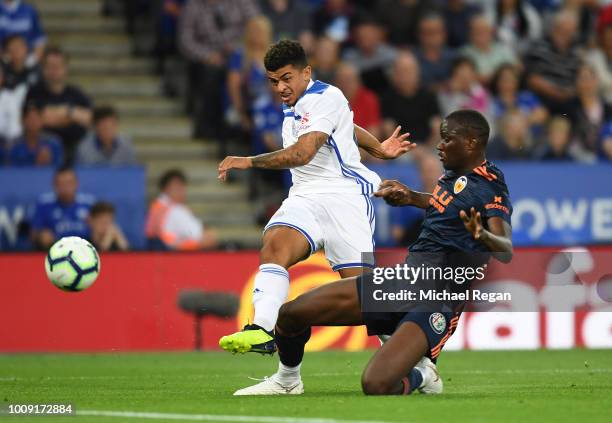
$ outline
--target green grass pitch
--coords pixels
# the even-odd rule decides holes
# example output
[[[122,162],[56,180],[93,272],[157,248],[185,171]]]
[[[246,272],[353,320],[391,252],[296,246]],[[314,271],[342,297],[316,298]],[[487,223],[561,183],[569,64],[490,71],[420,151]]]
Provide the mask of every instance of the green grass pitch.
[[[442,352],[439,368],[445,383],[445,393],[439,396],[413,395],[409,397],[365,397],[360,390],[360,374],[372,352],[349,353],[345,352],[307,353],[302,369],[306,392],[303,396],[264,397],[232,397],[233,390],[256,383],[248,378],[273,374],[278,359],[254,355],[234,356],[224,353],[177,353],[41,355],[0,355],[0,403],[74,403],[77,417],[0,417],[2,421],[19,423],[32,422],[88,422],[92,423],[186,421],[284,423],[336,423],[340,421],[417,422],[612,422],[612,350],[572,350],[567,351],[477,352]],[[150,414],[140,415],[92,416],[94,411],[141,412]]]

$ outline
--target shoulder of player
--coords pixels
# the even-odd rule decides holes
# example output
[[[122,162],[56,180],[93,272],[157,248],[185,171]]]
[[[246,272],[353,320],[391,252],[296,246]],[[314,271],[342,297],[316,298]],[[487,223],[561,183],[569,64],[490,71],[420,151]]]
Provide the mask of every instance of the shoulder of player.
[[[492,163],[488,162],[487,163],[474,169],[468,176],[468,180],[469,180],[475,183],[485,191],[502,192],[508,194],[508,190],[503,172],[496,166]]]
[[[298,103],[298,106],[307,108],[310,106],[315,106],[322,101],[330,101],[335,103],[339,103],[344,100],[344,95],[340,89],[332,85],[324,83],[320,81],[316,81],[304,94]]]

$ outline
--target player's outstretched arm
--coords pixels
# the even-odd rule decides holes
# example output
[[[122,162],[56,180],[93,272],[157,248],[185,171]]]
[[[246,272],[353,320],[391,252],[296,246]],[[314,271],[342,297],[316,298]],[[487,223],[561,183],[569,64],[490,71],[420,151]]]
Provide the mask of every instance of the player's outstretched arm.
[[[460,216],[464,223],[465,227],[472,235],[474,239],[484,243],[493,254],[495,258],[504,263],[508,263],[512,260],[513,248],[511,236],[511,228],[509,224],[500,217],[492,217],[487,220],[488,230],[483,227],[482,222],[481,214],[472,207],[469,214],[462,210],[460,212]]]
[[[401,126],[398,126],[390,137],[385,140],[381,143],[376,137],[366,130],[355,124],[355,135],[357,140],[358,146],[362,148],[367,152],[374,157],[387,160],[394,159],[402,155],[416,147],[416,144],[408,141],[409,133],[400,134]]]
[[[266,169],[285,169],[292,168],[304,165],[310,162],[320,148],[327,140],[329,135],[323,132],[313,131],[300,136],[297,142],[291,146],[283,149],[250,157],[227,156],[219,165],[218,170],[219,174],[218,178],[224,182],[227,177],[227,172],[231,169],[246,169],[252,167]]]
[[[381,182],[378,190],[373,194],[377,197],[382,197],[390,206],[413,206],[424,209],[428,207],[431,194],[414,191],[405,185],[395,180],[385,180]]]

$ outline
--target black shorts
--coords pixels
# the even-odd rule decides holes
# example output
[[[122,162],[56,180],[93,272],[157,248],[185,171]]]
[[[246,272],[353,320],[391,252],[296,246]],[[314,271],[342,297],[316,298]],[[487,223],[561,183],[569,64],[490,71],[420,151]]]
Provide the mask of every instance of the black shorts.
[[[462,311],[453,311],[448,308],[438,311],[430,311],[427,306],[422,309],[427,311],[420,311],[418,306],[407,312],[362,312],[362,319],[366,327],[369,336],[378,335],[392,335],[399,326],[406,322],[412,322],[418,325],[426,336],[429,346],[426,356],[435,362],[442,349],[445,344],[455,331]],[[361,304],[361,277],[358,277],[356,281],[360,304]]]

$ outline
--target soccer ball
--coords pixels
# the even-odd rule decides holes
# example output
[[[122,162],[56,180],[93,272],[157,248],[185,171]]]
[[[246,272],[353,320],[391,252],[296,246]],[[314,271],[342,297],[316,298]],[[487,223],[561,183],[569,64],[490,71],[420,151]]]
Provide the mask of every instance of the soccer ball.
[[[63,290],[70,291],[81,291],[92,285],[98,276],[100,271],[100,261],[99,256],[96,250],[88,241],[78,237],[65,237],[57,241],[50,249],[45,260],[45,267],[48,278],[54,285]]]

